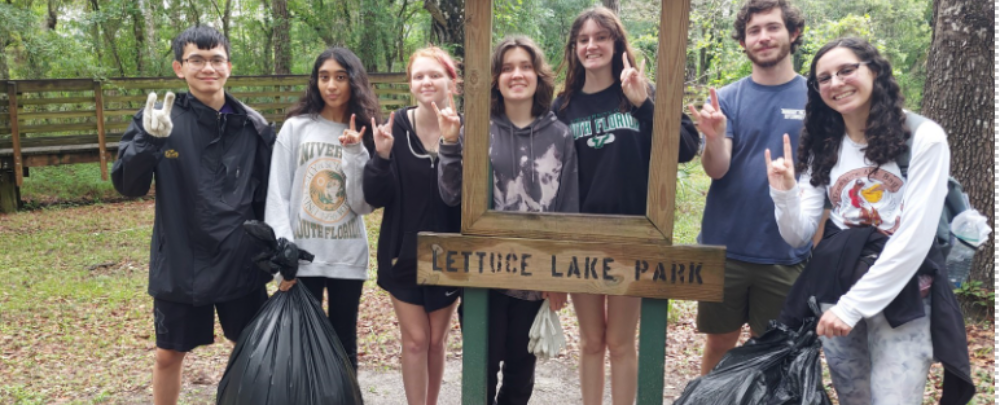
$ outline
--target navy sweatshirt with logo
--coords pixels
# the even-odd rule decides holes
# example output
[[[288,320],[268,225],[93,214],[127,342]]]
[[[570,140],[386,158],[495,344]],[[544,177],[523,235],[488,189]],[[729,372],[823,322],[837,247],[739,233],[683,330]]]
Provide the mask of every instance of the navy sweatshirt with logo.
[[[625,97],[618,82],[603,90],[592,94],[577,93],[563,110],[562,105],[567,101],[561,96],[554,101],[552,109],[560,120],[570,128],[575,140],[579,167],[580,213],[645,215],[650,161],[654,107],[653,92],[643,105],[625,112],[619,110],[621,97]],[[696,128],[690,119],[682,113],[679,154],[678,162],[689,162],[697,153],[700,141]]]

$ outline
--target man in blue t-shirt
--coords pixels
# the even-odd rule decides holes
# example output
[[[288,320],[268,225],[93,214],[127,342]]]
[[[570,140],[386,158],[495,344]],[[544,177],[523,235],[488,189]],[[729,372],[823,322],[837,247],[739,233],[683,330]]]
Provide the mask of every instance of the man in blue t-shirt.
[[[749,323],[754,336],[764,333],[769,319],[777,319],[788,291],[802,270],[811,246],[794,249],[781,238],[775,220],[773,203],[769,195],[766,173],[762,170],[765,149],[782,150],[784,133],[791,137],[793,150],[797,149],[807,96],[807,81],[794,70],[791,54],[800,43],[804,20],[800,11],[785,0],[749,0],[742,8],[735,20],[733,38],[738,41],[753,64],[751,75],[724,87],[717,92],[711,88],[710,101],[699,111],[689,106],[706,143],[701,165],[713,180],[707,198],[699,243],[726,246],[727,252],[724,303],[700,302],[697,320],[698,331],[708,334],[702,362],[702,373],[706,375],[737,342],[743,325]]]

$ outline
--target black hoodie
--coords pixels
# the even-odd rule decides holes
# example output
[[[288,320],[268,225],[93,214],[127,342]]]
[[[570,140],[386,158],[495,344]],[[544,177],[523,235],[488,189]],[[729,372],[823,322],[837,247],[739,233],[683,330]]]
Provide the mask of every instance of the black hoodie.
[[[451,207],[442,202],[437,183],[437,156],[428,153],[414,130],[407,113],[416,107],[406,107],[396,111],[392,129],[394,140],[389,159],[382,159],[376,152],[365,166],[363,176],[363,190],[366,201],[375,208],[384,208],[378,243],[377,259],[378,265],[378,284],[384,286],[416,286],[416,237],[418,232],[426,231],[437,232],[459,232],[461,224],[461,207]]]

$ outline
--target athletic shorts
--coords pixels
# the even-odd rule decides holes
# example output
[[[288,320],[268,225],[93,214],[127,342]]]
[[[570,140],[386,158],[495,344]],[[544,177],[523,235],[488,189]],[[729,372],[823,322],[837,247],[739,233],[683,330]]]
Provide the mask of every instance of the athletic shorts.
[[[198,306],[155,299],[153,308],[157,347],[178,352],[188,352],[199,346],[212,344],[215,340],[214,327],[216,310],[225,338],[235,342],[241,333],[268,299],[265,287],[261,286],[258,290],[243,297],[225,302]]]
[[[410,304],[422,306],[427,313],[433,312],[451,305],[458,299],[461,294],[461,288],[450,286],[422,285],[406,286],[379,282],[378,285],[400,301]]]
[[[759,336],[765,332],[769,321],[778,318],[789,290],[803,270],[807,261],[794,265],[762,264],[750,263],[726,258],[723,302],[698,302],[697,328],[700,333],[723,334],[739,330],[743,324],[749,324],[754,335]]]

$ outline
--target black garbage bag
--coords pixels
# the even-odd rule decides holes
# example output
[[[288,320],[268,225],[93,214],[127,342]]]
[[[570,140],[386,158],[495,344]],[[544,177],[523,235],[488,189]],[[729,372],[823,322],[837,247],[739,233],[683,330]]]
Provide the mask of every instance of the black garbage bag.
[[[217,405],[262,405],[363,404],[362,395],[349,359],[319,303],[304,287],[296,284],[286,292],[278,291],[268,300],[241,334],[232,353],[217,392]],[[248,221],[245,227],[253,236],[262,236],[265,248],[255,259],[258,265],[270,272],[281,271],[286,280],[294,278],[299,258],[310,259],[312,255],[295,247],[294,243],[274,239],[273,231],[264,223]]]
[[[819,358],[820,342],[815,332],[818,318],[808,318],[799,328],[793,329],[775,321],[771,321],[768,330],[758,338],[751,339],[743,346],[730,350],[709,374],[689,382],[685,389],[673,405],[714,405],[723,404],[746,405],[830,405],[831,401],[823,387],[821,362]],[[811,302],[814,311],[818,314],[818,306]]]

